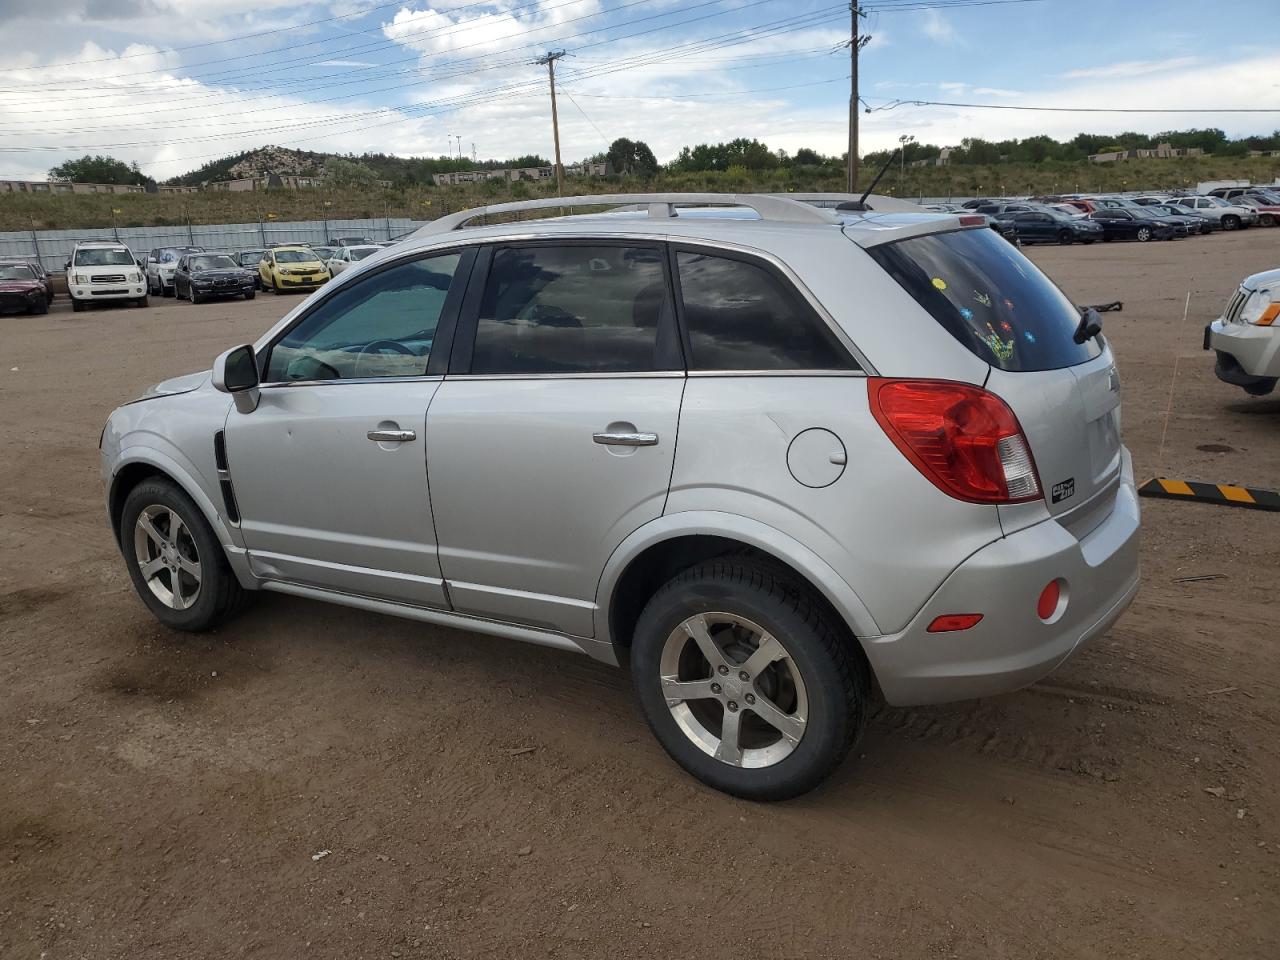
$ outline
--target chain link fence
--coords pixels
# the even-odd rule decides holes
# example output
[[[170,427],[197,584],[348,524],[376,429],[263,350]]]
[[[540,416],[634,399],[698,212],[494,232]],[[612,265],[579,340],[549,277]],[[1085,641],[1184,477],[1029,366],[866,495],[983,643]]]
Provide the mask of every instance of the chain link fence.
[[[416,230],[427,222],[405,218],[386,217],[363,219],[341,219],[285,222],[267,221],[252,223],[207,225],[189,224],[179,226],[0,232],[0,257],[38,258],[48,272],[62,272],[77,240],[107,240],[126,244],[136,257],[143,258],[152,249],[167,246],[200,246],[212,250],[260,249],[271,243],[309,243],[319,245],[339,236],[362,236],[377,240],[391,240]]]

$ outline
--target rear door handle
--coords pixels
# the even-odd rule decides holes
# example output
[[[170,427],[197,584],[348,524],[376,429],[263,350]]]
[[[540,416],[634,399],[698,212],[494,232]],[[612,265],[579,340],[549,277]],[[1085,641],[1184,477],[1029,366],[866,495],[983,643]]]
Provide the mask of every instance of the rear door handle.
[[[659,437],[654,433],[630,432],[599,432],[592,435],[594,442],[598,444],[638,447],[656,445]]]
[[[370,441],[381,442],[404,442],[416,440],[416,434],[414,430],[392,429],[376,429],[368,432],[367,437]]]

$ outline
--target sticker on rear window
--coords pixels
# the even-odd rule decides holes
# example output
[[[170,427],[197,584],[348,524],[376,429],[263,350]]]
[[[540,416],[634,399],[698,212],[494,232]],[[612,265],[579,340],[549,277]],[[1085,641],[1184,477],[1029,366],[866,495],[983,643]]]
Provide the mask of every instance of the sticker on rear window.
[[[1075,493],[1075,484],[1074,477],[1054,484],[1051,491],[1052,503],[1056,504],[1066,499],[1073,497]]]

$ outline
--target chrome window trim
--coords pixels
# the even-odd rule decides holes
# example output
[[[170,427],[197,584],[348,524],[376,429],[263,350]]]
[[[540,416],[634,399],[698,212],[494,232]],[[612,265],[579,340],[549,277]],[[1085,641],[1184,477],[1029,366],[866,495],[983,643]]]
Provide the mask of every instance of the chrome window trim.
[[[684,379],[687,375],[683,370],[667,370],[669,371],[611,372],[563,372],[541,373],[473,374],[449,374],[445,379],[452,381],[542,380],[557,380],[636,379]]]
[[[842,377],[860,379],[864,379],[871,375],[864,370],[796,369],[775,370],[771,369],[744,369],[740,370],[692,371],[687,375],[692,378],[753,377],[822,377],[837,378]]]
[[[438,382],[444,379],[442,375],[424,376],[382,377],[350,378],[264,382],[259,384],[259,389],[286,388],[292,388],[308,386],[326,386],[356,384]]]

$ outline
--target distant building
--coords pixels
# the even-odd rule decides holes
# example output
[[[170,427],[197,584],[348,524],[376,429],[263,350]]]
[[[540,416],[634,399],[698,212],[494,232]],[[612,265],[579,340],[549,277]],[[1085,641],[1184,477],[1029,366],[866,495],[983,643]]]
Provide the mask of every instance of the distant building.
[[[148,191],[147,186],[131,184],[106,184],[76,183],[61,181],[32,181],[0,180],[0,192],[19,193],[24,192],[54,194],[123,194],[144,193]]]
[[[269,189],[313,189],[326,187],[328,183],[327,177],[312,177],[287,174],[263,174],[258,176],[230,180],[206,182],[202,189],[227,192],[244,192]],[[392,186],[392,181],[378,180],[377,185],[387,188]]]
[[[1280,157],[1280,150],[1248,150],[1248,157]]]
[[[432,181],[437,186],[443,186],[499,180],[508,182],[549,180],[555,177],[554,166],[549,165],[537,167],[488,169],[479,169],[432,174]],[[572,177],[596,177],[608,175],[609,170],[607,162],[573,164],[565,166],[565,175]]]
[[[952,152],[955,148],[949,147],[941,148],[939,156],[912,161],[907,165],[914,168],[923,167],[932,167],[945,166],[949,165]]]
[[[1130,159],[1167,159],[1181,157],[1197,157],[1205,155],[1201,148],[1174,148],[1168,143],[1159,143],[1156,148],[1140,148],[1089,155],[1088,159],[1095,163],[1107,163]]]

